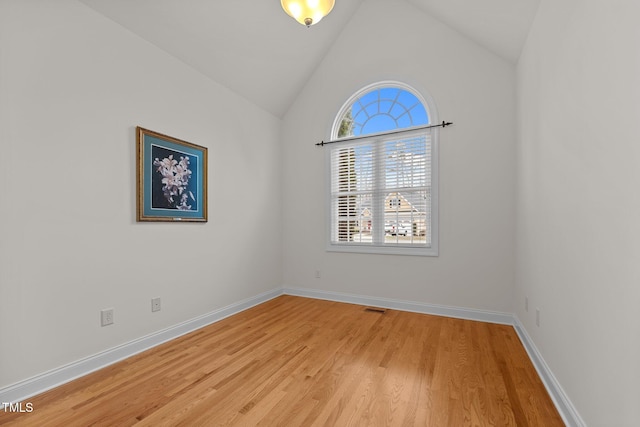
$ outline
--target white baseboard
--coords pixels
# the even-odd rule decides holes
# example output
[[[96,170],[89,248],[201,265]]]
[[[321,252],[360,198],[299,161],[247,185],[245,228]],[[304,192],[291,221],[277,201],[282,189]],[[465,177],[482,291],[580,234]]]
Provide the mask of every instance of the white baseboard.
[[[513,325],[513,315],[510,313],[506,313],[447,306],[407,301],[334,292],[300,288],[284,287],[284,294],[319,299],[363,305],[368,306],[373,306],[404,311],[435,315],[493,323]]]
[[[517,316],[513,314],[513,326],[539,375],[562,418],[566,425],[570,427],[586,427],[586,423],[582,419],[578,412],[566,394],[540,353]]]
[[[209,313],[157,332],[110,349],[36,376],[7,387],[0,389],[0,402],[21,402],[31,397],[88,374],[166,342],[213,323],[257,305],[282,295],[283,291],[278,288],[227,306]]]
[[[566,425],[572,427],[582,427],[586,425],[551,371],[520,321],[514,314],[415,302],[302,288],[286,287],[272,290],[230,305],[215,311],[102,352],[4,388],[0,389],[0,402],[21,402],[33,396],[93,372],[161,344],[213,323],[284,294],[340,302],[385,308],[493,323],[512,325],[520,338],[529,356]]]

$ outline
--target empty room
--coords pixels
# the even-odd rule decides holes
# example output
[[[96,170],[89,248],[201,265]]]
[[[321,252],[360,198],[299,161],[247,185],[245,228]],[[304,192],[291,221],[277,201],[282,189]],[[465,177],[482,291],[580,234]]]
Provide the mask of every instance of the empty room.
[[[0,179],[0,425],[35,426],[176,426],[636,426],[640,424],[640,126],[640,3],[629,0],[316,0],[0,0]]]

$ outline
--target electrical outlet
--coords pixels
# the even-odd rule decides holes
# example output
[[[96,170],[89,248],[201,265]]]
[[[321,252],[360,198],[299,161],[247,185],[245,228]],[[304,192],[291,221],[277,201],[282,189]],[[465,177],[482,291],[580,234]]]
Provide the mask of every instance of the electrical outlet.
[[[528,312],[529,310],[529,300],[528,296],[525,296],[525,311]]]
[[[538,308],[536,308],[536,324],[539,328],[540,324],[540,309]]]
[[[315,278],[319,278],[318,279],[321,277],[321,273],[320,270],[316,270],[315,273]]]
[[[151,301],[151,310],[152,312],[156,312],[161,310],[161,300],[158,296],[158,298],[153,298]]]
[[[114,323],[114,310],[115,309],[111,308],[109,309],[105,309],[101,310],[101,326],[105,326],[110,325]]]

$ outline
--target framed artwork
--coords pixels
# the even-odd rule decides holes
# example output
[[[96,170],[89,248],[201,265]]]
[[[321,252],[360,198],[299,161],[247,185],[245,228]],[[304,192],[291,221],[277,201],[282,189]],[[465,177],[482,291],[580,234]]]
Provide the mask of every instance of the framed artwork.
[[[137,127],[137,221],[198,222],[207,222],[207,148],[139,127]]]

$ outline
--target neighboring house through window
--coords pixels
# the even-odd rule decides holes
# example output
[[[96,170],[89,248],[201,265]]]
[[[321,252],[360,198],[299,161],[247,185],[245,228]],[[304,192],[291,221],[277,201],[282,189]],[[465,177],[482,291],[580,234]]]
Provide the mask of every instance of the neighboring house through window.
[[[396,82],[382,82],[364,88],[352,96],[340,110],[334,122],[331,138],[342,140],[329,146],[328,161],[330,179],[329,198],[329,250],[340,251],[438,256],[437,209],[437,128],[425,129],[424,126],[437,122],[435,107],[432,102],[407,85]]]

